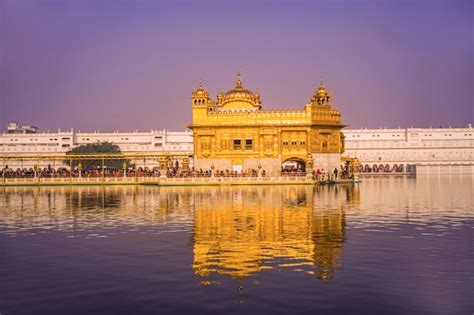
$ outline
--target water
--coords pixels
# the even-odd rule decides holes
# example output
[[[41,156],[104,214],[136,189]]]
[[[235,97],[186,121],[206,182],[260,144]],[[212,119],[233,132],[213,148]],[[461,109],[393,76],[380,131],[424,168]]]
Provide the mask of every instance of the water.
[[[474,178],[465,177],[368,178],[358,185],[325,186],[172,187],[85,187],[1,188],[0,195],[0,310],[1,315],[20,314],[105,314],[169,313],[262,314],[367,313],[386,314],[472,314],[474,285]]]

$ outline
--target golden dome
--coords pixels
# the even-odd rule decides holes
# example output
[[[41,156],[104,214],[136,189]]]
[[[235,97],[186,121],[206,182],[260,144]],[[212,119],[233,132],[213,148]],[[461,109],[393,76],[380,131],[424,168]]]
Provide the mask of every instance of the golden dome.
[[[196,98],[201,98],[199,97],[207,98],[209,96],[209,92],[205,89],[204,89],[202,85],[202,81],[199,81],[199,85],[198,85],[197,89],[192,91],[192,96]]]
[[[248,90],[243,87],[240,74],[238,74],[236,83],[235,87],[224,94],[219,94],[218,96],[219,106],[222,106],[228,104],[228,107],[247,107],[249,104],[253,107],[260,107],[260,94],[258,93],[255,94],[249,90]],[[247,106],[244,105],[247,104]]]
[[[328,105],[329,103],[329,96],[321,78],[320,86],[318,88],[314,93],[311,99],[311,103],[315,104],[324,105]]]
[[[232,89],[225,93],[226,98],[236,98],[240,99],[241,98],[252,97],[255,95],[250,91],[248,90],[243,87],[240,74],[238,74],[237,80],[235,88]]]
[[[321,78],[321,82],[319,88],[317,89],[316,96],[319,97],[327,97],[328,95],[325,87]]]

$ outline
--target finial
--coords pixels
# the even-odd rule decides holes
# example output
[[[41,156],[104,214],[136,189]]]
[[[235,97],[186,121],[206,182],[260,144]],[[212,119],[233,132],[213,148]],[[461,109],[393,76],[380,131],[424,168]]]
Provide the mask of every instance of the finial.
[[[241,88],[242,87],[241,74],[239,71],[237,74],[237,79],[236,86],[237,88]]]
[[[199,82],[198,88],[201,89],[203,88],[202,83],[202,77],[201,79],[200,77]]]
[[[321,76],[320,79],[320,85],[323,85],[323,76]]]

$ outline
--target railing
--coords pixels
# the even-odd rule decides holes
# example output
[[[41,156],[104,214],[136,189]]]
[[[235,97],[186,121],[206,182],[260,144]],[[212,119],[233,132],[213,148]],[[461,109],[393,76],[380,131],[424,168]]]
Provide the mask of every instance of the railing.
[[[238,183],[242,183],[249,182],[247,183],[262,182],[266,182],[270,183],[275,182],[289,182],[310,181],[314,180],[305,176],[280,176],[258,177],[227,177],[185,177],[181,178],[177,177],[173,177],[160,179],[160,182],[167,183]]]
[[[266,182],[270,183],[281,182],[298,182],[315,181],[312,177],[308,178],[307,176],[279,176],[257,177],[172,177],[166,177],[166,178],[154,176],[150,177],[125,177],[120,177],[39,177],[35,178],[29,177],[0,178],[0,183],[11,184],[19,183],[20,184],[103,184],[126,183],[211,183],[251,183]]]
[[[12,178],[8,178],[0,179],[0,183],[24,183],[33,184],[38,183],[52,184],[56,183],[58,184],[65,183],[63,184],[87,183],[91,184],[98,183],[116,183],[123,182],[121,183],[130,182],[159,182],[161,178],[157,177],[36,177],[38,178],[30,177],[14,177]]]
[[[222,176],[216,177],[212,176],[190,177],[161,177],[157,176],[135,177],[42,177],[38,177],[34,178],[30,177],[0,178],[0,184],[22,184],[33,185],[37,184],[64,185],[79,184],[83,185],[106,184],[144,184],[148,183],[153,184],[160,184],[164,185],[169,184],[207,184],[234,184],[238,183],[247,184],[262,184],[266,183],[270,184],[283,183],[308,183],[349,180],[345,178],[337,177],[333,174],[319,174],[315,176],[298,174],[290,176],[260,176],[256,177],[250,176]]]

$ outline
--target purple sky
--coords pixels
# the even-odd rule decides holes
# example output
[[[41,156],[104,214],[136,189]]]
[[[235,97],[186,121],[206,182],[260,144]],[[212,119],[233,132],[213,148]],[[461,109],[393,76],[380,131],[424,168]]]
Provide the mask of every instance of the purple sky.
[[[8,121],[38,125],[42,130],[71,129],[86,131],[139,130],[161,129],[184,130],[191,120],[191,92],[201,78],[214,99],[218,90],[225,91],[234,86],[237,71],[242,73],[244,86],[252,90],[259,88],[264,108],[304,108],[323,75],[327,87],[334,90],[336,105],[341,109],[344,122],[352,127],[416,127],[463,126],[474,122],[474,2],[470,1],[227,1],[88,1],[82,0],[54,1],[0,0],[0,130],[4,130]]]

